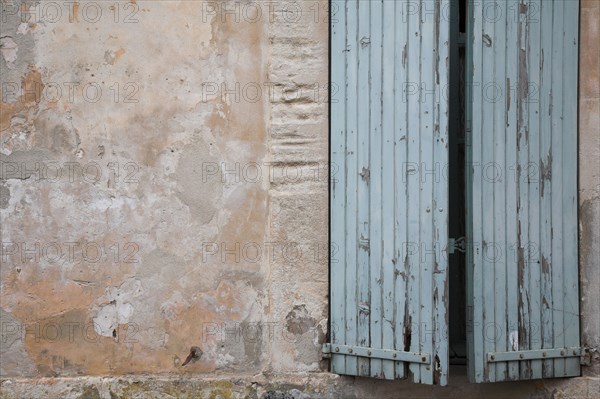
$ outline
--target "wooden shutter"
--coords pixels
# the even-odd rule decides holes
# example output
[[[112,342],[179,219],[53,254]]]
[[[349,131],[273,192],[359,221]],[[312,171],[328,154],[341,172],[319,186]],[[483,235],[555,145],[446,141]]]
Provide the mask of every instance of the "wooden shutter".
[[[340,0],[332,2],[331,31],[331,160],[333,171],[331,182],[331,342],[323,349],[331,354],[331,371],[339,374],[393,379],[410,378],[415,382],[446,385],[448,368],[446,246],[447,242],[448,188],[446,175],[448,130],[447,102],[449,22],[441,13],[449,11],[449,1],[369,1]]]
[[[483,382],[573,376],[580,374],[577,226],[577,110],[578,24],[579,4],[578,0],[479,0],[468,3],[470,8],[467,60],[471,60],[467,76],[471,88],[467,124],[471,128],[467,151],[468,197],[471,202],[468,207],[468,299],[469,317],[468,340],[469,376],[472,381]]]

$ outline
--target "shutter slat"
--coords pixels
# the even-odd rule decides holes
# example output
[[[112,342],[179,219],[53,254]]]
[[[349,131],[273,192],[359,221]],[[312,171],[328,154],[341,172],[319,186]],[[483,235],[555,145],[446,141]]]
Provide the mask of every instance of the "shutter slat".
[[[489,145],[493,142],[495,133],[494,126],[495,103],[496,99],[494,93],[488,88],[496,82],[494,74],[496,63],[494,55],[495,41],[495,29],[497,25],[495,19],[488,17],[486,12],[483,24],[482,39],[484,43],[482,50],[483,63],[482,64],[483,78],[480,84],[484,91],[482,115],[487,116],[482,121],[482,129],[485,133],[481,145],[482,162],[480,167],[482,175],[481,199],[482,203],[480,219],[489,221],[489,223],[483,223],[481,227],[482,232],[481,241],[482,260],[481,269],[483,288],[483,306],[482,323],[484,327],[484,353],[496,351],[496,337],[495,303],[494,299],[495,291],[495,275],[497,271],[494,264],[495,229],[494,202],[495,187],[493,170],[494,166],[494,151],[495,145]],[[496,364],[487,364],[490,381],[495,381]],[[508,62],[509,67],[514,68],[514,64],[510,58],[510,52]],[[485,44],[491,42],[492,46]]]
[[[345,192],[346,200],[346,213],[345,217],[346,229],[345,243],[347,256],[344,263],[340,267],[346,268],[346,279],[345,284],[346,298],[345,321],[339,326],[346,330],[346,343],[357,344],[358,331],[357,326],[358,317],[357,310],[358,289],[357,284],[358,263],[357,252],[357,224],[358,142],[357,110],[358,98],[358,85],[357,72],[359,46],[358,45],[358,2],[347,2],[347,26],[346,31],[347,47],[342,50],[346,51],[347,85],[347,101],[345,118],[347,126],[345,130],[347,146],[346,158],[347,180]],[[358,363],[356,357],[346,357],[346,370],[340,374],[358,375]],[[342,222],[331,218],[331,224]],[[331,240],[336,241],[340,239],[332,235]],[[332,75],[332,81],[336,82],[337,77]],[[332,66],[336,64],[332,58]]]
[[[405,169],[407,174],[405,178],[408,184],[407,191],[408,215],[406,252],[408,256],[408,262],[406,266],[407,280],[408,316],[407,324],[408,328],[405,332],[410,343],[409,352],[420,352],[420,335],[421,331],[420,308],[420,279],[421,281],[419,258],[419,249],[414,247],[420,243],[420,179],[414,179],[415,174],[419,176],[419,140],[421,115],[420,102],[420,92],[412,93],[408,92],[416,90],[414,86],[422,84],[421,75],[420,52],[421,42],[420,19],[413,16],[407,16],[405,11],[404,17],[408,26],[409,41],[407,47],[407,58],[408,78],[404,88],[409,111],[405,116],[408,121],[407,141],[408,149],[408,162]],[[409,364],[409,371],[413,376],[414,381],[421,381],[421,367],[417,364]]]
[[[394,43],[395,37],[395,2],[384,1],[383,6],[382,70],[382,78],[381,87],[394,87],[394,68],[396,47]],[[381,159],[386,160],[394,160],[394,139],[395,127],[394,122],[395,106],[393,90],[386,90],[382,92],[381,127],[382,136]],[[395,278],[382,278],[382,294],[383,298],[381,327],[382,339],[382,348],[393,348],[395,338],[394,333],[395,327],[394,323],[395,297]],[[396,213],[394,208],[395,204],[395,174],[394,161],[390,165],[381,167],[382,181],[382,196],[381,211],[383,217],[394,217]],[[385,264],[394,269],[396,258],[394,251],[394,233],[395,223],[382,223],[382,277],[385,277]],[[395,378],[395,362],[385,359],[382,363],[382,378]]]
[[[447,112],[449,105],[445,103],[447,90],[450,84],[448,71],[450,58],[449,40],[445,33],[450,31],[439,19],[449,17],[450,6],[457,7],[454,3],[443,3],[436,9],[435,19],[436,23],[434,41],[436,47],[433,62],[437,66],[433,78],[435,85],[435,101],[433,105],[433,134],[433,156],[435,172],[433,182],[433,201],[432,205],[433,221],[433,238],[435,260],[432,271],[433,275],[433,310],[435,314],[434,323],[431,327],[434,341],[432,351],[435,355],[432,367],[434,375],[434,381],[442,385],[447,385],[448,375],[448,367],[445,363],[449,357],[449,330],[448,326],[449,320],[448,308],[449,288],[447,255],[445,251],[448,246],[449,226],[449,195],[448,186],[449,178],[446,173],[446,167],[449,163],[448,145],[449,137],[449,120]],[[456,15],[456,10],[452,10],[452,16]]]
[[[370,300],[370,247],[369,188],[370,172],[369,155],[371,137],[370,133],[370,80],[369,76],[370,70],[370,47],[367,43],[370,39],[370,17],[371,11],[370,2],[358,1],[358,62],[358,105],[356,111],[358,119],[358,168],[359,172],[356,176],[358,189],[358,219],[357,223],[358,249],[358,274],[357,278],[358,294],[358,346],[368,347],[370,338],[369,334],[371,305]],[[358,358],[358,376],[370,376],[370,359]]]
[[[501,189],[493,190],[494,197],[493,206],[494,221],[493,226],[493,250],[485,252],[493,259],[494,283],[494,291],[497,295],[497,300],[493,301],[494,307],[494,325],[502,326],[501,333],[495,341],[495,351],[508,351],[508,340],[505,316],[507,311],[506,282],[507,264],[506,260],[509,253],[505,218],[507,214],[506,203],[506,177],[502,171],[507,170],[505,161],[506,147],[506,107],[498,107],[494,110],[493,125],[495,146],[492,148],[494,161],[492,168],[486,168],[486,177],[491,180],[494,187],[498,185]],[[492,47],[494,60],[498,60],[493,67],[494,71],[493,77],[494,87],[500,90],[493,96],[493,101],[499,101],[505,104],[508,99],[506,95],[506,68],[510,61],[506,56],[506,21],[508,17],[506,10],[506,3],[497,3],[502,13],[494,27],[493,42],[500,44]],[[500,381],[507,378],[507,364],[495,364],[495,378]],[[494,328],[495,336],[499,328]]]
[[[369,87],[370,93],[369,97],[370,141],[370,179],[369,183],[370,207],[369,211],[370,247],[370,323],[369,327],[370,347],[382,348],[382,302],[383,298],[382,281],[382,224],[382,204],[384,200],[382,193],[382,182],[381,178],[382,168],[382,105],[381,101],[382,91],[382,19],[382,1],[372,1],[370,5],[370,31],[368,36],[370,41],[369,50]],[[382,377],[382,360],[370,360],[370,377]]]
[[[516,151],[517,143],[517,127],[518,97],[514,90],[518,83],[518,74],[516,68],[511,67],[515,61],[507,58],[505,62],[507,75],[503,79],[503,96],[507,102],[507,118],[505,123],[506,135],[506,170],[502,171],[507,177],[504,182],[507,203],[506,208],[507,234],[505,243],[507,254],[506,260],[507,280],[507,330],[508,346],[509,350],[518,350],[520,337],[519,326],[520,315],[519,310],[519,297],[517,293],[519,289],[519,278],[517,240],[519,229],[517,214],[518,191],[515,187],[517,173],[518,155]],[[506,10],[504,24],[506,31],[506,41],[503,45],[507,54],[518,38],[517,26],[514,22],[515,12],[518,8],[518,1],[513,1],[509,4],[505,4]],[[520,362],[508,362],[508,380],[520,380]],[[508,13],[509,6],[512,11],[509,15]]]
[[[528,167],[529,163],[528,152],[529,145],[528,136],[528,110],[523,88],[528,83],[525,44],[527,36],[527,20],[523,21],[523,13],[520,7],[527,7],[521,0],[511,3],[512,19],[509,23],[515,24],[517,33],[516,42],[507,44],[512,58],[508,60],[516,71],[516,90],[511,94],[517,97],[517,111],[516,118],[512,123],[516,125],[517,143],[517,182],[516,187],[518,195],[517,201],[517,220],[518,230],[515,244],[517,259],[518,276],[519,328],[520,335],[519,342],[521,349],[526,350],[534,349],[532,336],[536,326],[533,322],[533,310],[535,298],[535,292],[532,288],[536,282],[532,277],[533,265],[530,254],[532,242],[529,235],[530,209],[534,204],[530,204]],[[520,366],[521,379],[540,378],[533,374],[533,361],[524,361]]]
[[[542,274],[542,327],[542,334],[543,348],[550,348],[554,347],[553,336],[553,318],[552,277],[551,269],[552,263],[551,229],[552,223],[552,197],[551,184],[541,184],[542,175],[548,163],[548,156],[551,152],[551,134],[539,134],[539,156],[537,160],[540,200],[540,258]],[[538,97],[539,105],[538,124],[541,132],[551,132],[551,119],[547,117],[550,104],[552,73],[551,63],[552,45],[552,23],[541,23],[541,21],[552,21],[552,5],[544,1],[540,1],[540,60],[538,65],[539,75]],[[546,360],[543,365],[544,369],[543,374],[546,379],[554,375],[554,361]],[[532,74],[533,79],[537,78],[536,74]]]
[[[409,32],[409,24],[398,22],[403,20],[404,10],[401,4],[394,2],[395,10],[395,32],[394,81],[393,90],[394,100],[394,164],[393,168],[394,176],[394,199],[396,215],[394,222],[394,245],[395,261],[394,265],[395,281],[394,287],[395,305],[394,318],[395,334],[394,347],[408,352],[406,331],[410,328],[408,324],[408,299],[406,295],[408,286],[408,276],[407,272],[408,260],[406,252],[408,216],[408,203],[406,199],[408,188],[408,182],[403,172],[408,160],[408,143],[407,139],[408,129],[408,103],[404,89],[407,81],[408,72],[406,59],[407,55]],[[395,378],[399,379],[407,377],[405,364],[396,364]]]
[[[467,305],[469,310],[467,315],[468,325],[467,346],[468,359],[482,359],[484,355],[483,300],[483,275],[482,271],[483,255],[481,244],[482,228],[481,224],[476,224],[467,223],[466,230],[467,238],[472,237],[472,244],[467,246],[467,259],[472,259],[473,267],[467,267]],[[483,80],[483,42],[482,38],[483,24],[483,7],[469,7],[470,17],[468,27],[471,31],[473,38],[472,44],[467,47],[466,67],[467,75],[466,84],[467,90],[466,94],[467,106],[466,125],[471,127],[471,132],[483,132],[481,109],[476,108],[483,103],[483,92],[480,88]],[[467,175],[473,178],[467,178],[467,202],[466,213],[468,220],[477,220],[482,218],[482,202],[481,198],[483,181],[482,174],[482,134],[467,134],[466,168]],[[469,375],[478,380],[483,378],[483,366],[476,367],[477,363],[470,360],[468,364]]]
[[[568,237],[563,237],[563,184],[562,173],[563,161],[562,157],[563,135],[563,81],[564,77],[563,70],[563,60],[564,56],[563,47],[563,11],[564,1],[554,3],[552,24],[553,28],[552,34],[553,42],[551,61],[552,74],[550,106],[551,130],[551,175],[545,180],[545,184],[551,184],[552,220],[551,240],[552,260],[552,289],[554,317],[553,322],[554,341],[553,346],[557,348],[564,347],[564,312],[565,308],[564,297],[564,265],[563,240]],[[565,361],[557,358],[554,362],[554,372],[556,376],[565,376]]]
[[[419,269],[420,276],[415,285],[419,292],[419,324],[417,340],[419,352],[432,353],[432,342],[427,336],[433,333],[432,323],[433,317],[428,317],[420,309],[433,309],[432,280],[435,259],[432,253],[433,247],[436,243],[433,233],[433,186],[435,181],[434,138],[433,108],[434,104],[432,92],[434,80],[434,68],[419,67],[420,78],[416,81],[424,83],[419,92],[419,130],[410,133],[416,133],[418,146],[414,151],[418,154],[419,186],[419,230],[418,251],[418,262],[415,266]],[[435,44],[434,35],[434,18],[420,17],[419,32],[420,44],[419,48],[420,54],[418,58],[424,67],[434,65],[432,48],[422,48],[429,43],[430,47]],[[433,384],[433,373],[427,373],[426,365],[419,365],[421,381],[427,384]]]
[[[539,28],[539,17],[534,13],[539,13],[538,2],[531,0],[526,3],[528,12],[520,15],[521,30],[525,30],[525,37],[519,49],[524,56],[527,64],[524,70],[527,77],[526,85],[523,89],[525,98],[523,105],[526,109],[527,117],[527,141],[528,161],[523,179],[528,185],[528,200],[530,207],[528,228],[529,242],[526,252],[529,260],[531,273],[530,283],[531,301],[531,350],[542,349],[543,341],[542,304],[542,272],[540,256],[540,214],[541,204],[539,177],[539,170],[537,164],[540,158],[539,153],[539,138],[540,134],[539,119],[539,103],[534,88],[539,86],[539,49],[540,45]],[[532,378],[540,378],[544,376],[545,365],[543,360],[533,360],[532,365]]]

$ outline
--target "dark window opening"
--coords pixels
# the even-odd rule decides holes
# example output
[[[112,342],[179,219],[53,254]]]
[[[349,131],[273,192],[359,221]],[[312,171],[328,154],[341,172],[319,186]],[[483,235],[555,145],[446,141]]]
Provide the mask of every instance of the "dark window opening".
[[[453,12],[451,28],[450,71],[450,110],[449,149],[449,168],[451,172],[449,178],[449,237],[455,239],[466,236],[466,221],[465,214],[466,199],[465,192],[466,188],[464,163],[465,163],[465,45],[467,10],[467,0],[459,0],[458,7],[452,7]],[[449,258],[449,305],[451,317],[449,321],[449,353],[451,365],[466,365],[467,355],[466,270],[466,254],[456,250]]]
[[[466,33],[466,29],[467,23],[466,25],[467,5],[467,0],[459,0],[459,32],[464,33]]]

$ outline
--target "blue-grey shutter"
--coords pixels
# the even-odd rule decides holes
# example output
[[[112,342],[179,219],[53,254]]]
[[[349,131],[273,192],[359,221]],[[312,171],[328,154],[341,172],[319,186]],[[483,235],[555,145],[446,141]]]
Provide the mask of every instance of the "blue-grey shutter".
[[[331,341],[324,350],[331,353],[331,371],[338,374],[393,379],[410,378],[416,382],[446,385],[448,369],[446,245],[447,241],[448,189],[446,172],[448,131],[447,103],[449,19],[442,14],[449,11],[449,0],[397,1],[371,1],[340,0],[332,2],[331,49],[331,162],[333,170],[331,182]]]
[[[467,125],[471,127],[468,145],[468,197],[471,203],[467,210],[468,260],[468,291],[469,325],[468,342],[469,374],[471,381],[482,382],[573,376],[580,374],[577,226],[577,114],[578,24],[579,4],[577,0],[481,0],[469,3],[470,11],[468,48],[470,95]]]

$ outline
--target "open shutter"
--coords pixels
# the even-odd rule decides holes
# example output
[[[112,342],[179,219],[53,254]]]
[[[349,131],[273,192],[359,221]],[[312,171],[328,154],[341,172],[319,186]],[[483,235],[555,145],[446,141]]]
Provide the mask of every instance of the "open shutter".
[[[469,320],[468,351],[470,380],[484,382],[574,376],[580,375],[577,225],[577,89],[579,5],[578,0],[480,0],[468,3],[470,8],[467,60],[471,60],[467,74],[470,98],[466,125],[471,127],[467,151],[468,193],[471,203],[468,207],[468,296]]]
[[[448,368],[446,246],[447,242],[448,188],[446,175],[448,130],[447,102],[449,21],[442,13],[449,11],[449,1],[443,0],[414,2],[337,0],[332,2],[331,29],[331,161],[333,170],[331,182],[331,341],[323,350],[331,353],[331,371],[339,374],[394,379],[411,377],[415,382],[446,385]]]

